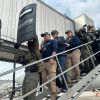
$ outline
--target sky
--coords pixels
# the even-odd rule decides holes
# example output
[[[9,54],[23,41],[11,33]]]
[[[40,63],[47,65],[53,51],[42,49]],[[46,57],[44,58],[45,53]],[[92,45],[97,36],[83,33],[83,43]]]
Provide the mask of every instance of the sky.
[[[41,0],[46,3],[55,9],[63,14],[65,14],[66,13],[68,17],[72,18],[73,19],[84,13],[84,14],[88,15],[92,20],[93,18],[96,28],[99,27],[100,27],[100,0]]]
[[[15,65],[13,63],[3,62],[0,61],[0,73],[2,73],[9,70],[13,69],[13,65]],[[6,75],[2,77],[0,77],[0,80],[9,80],[7,79],[12,80],[13,79],[12,75],[13,76],[12,72],[11,74]],[[20,70],[16,72],[16,76],[20,73],[21,73],[25,70],[23,69],[21,70]],[[16,64],[16,67],[22,66],[20,64]]]

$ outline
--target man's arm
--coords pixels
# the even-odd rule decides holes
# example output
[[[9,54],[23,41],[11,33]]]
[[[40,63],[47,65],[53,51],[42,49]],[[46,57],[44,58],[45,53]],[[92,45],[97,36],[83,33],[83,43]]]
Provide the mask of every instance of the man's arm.
[[[53,51],[52,56],[56,54],[56,52],[54,52]]]
[[[50,63],[53,64],[54,62],[54,58],[50,58]],[[54,52],[53,51],[52,56],[56,54],[56,52]]]
[[[71,44],[65,43],[68,47],[68,49],[71,49],[78,46],[80,41],[78,37],[76,35],[74,38],[74,43]]]
[[[40,58],[39,54],[40,56],[39,47],[38,37],[36,36],[33,41],[33,46],[32,47],[33,51],[38,59],[40,59]]]
[[[76,35],[74,38],[74,43],[71,44],[70,47],[71,48],[77,47],[78,46],[80,41],[78,37]]]
[[[53,50],[52,55],[56,54],[57,53],[58,45],[58,44],[56,40],[53,40]]]
[[[53,43],[53,49],[52,56],[56,54],[57,53],[58,45],[56,40],[54,40]],[[50,59],[50,63],[53,64],[54,62],[54,57]]]

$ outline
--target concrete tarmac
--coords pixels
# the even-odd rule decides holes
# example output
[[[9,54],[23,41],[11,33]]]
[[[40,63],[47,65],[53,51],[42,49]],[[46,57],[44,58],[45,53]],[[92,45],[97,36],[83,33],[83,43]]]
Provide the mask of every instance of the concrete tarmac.
[[[89,91],[87,91],[83,93],[82,94],[77,100],[100,100],[100,91],[99,94],[96,98],[96,93],[91,91],[92,92]]]
[[[82,94],[77,100],[100,100],[100,94],[97,98],[95,94],[96,94],[94,91],[94,93],[91,91],[87,91],[83,93]],[[0,99],[1,100],[9,100],[9,98],[4,98],[6,99]],[[13,100],[17,100],[15,99],[17,98],[13,99]],[[99,93],[100,93],[100,92],[99,91]]]

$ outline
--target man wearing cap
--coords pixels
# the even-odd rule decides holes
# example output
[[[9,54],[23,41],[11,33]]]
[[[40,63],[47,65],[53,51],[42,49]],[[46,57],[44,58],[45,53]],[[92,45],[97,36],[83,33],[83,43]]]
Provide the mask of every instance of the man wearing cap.
[[[80,56],[81,54],[79,49],[75,49],[70,51],[67,53],[67,66],[66,64],[67,69],[68,69],[80,62]],[[73,36],[72,32],[70,30],[64,33],[67,34],[68,37],[65,42],[67,43],[65,43],[67,47],[67,50],[74,48],[78,46],[79,46],[79,40],[77,36]],[[74,69],[75,71],[76,77],[76,81],[77,83],[80,79],[80,72],[79,65],[77,65]],[[67,72],[67,74],[68,86],[72,86],[72,82],[71,78],[72,74],[72,71],[71,70]]]
[[[88,29],[87,35],[90,37],[90,42],[93,41],[95,42],[92,43],[88,45],[92,45],[87,47],[89,47],[90,54],[93,55],[93,51],[96,51],[94,50],[96,47],[96,37],[94,33],[95,29],[95,27],[94,26],[90,26],[89,24]],[[96,59],[94,55],[93,57],[92,57],[94,62],[96,62]],[[90,59],[90,63],[91,65],[91,61]],[[93,64],[92,67],[93,69]],[[91,48],[91,46],[92,46],[92,47]]]
[[[54,30],[51,32],[51,34],[53,37],[57,42],[58,43],[58,50],[57,50],[57,53],[59,53],[64,51],[66,51],[66,45],[65,45],[65,40],[63,36],[58,36],[59,32],[57,30]],[[58,58],[61,68],[63,72],[66,70],[66,53],[64,53],[58,56]],[[67,76],[65,72],[64,76],[67,83]],[[62,84],[63,89],[67,89],[65,88],[64,84]],[[63,82],[62,82],[63,83]]]
[[[87,34],[91,39],[92,41],[96,39],[96,37],[94,33],[95,31],[95,27],[93,26],[88,26],[88,30]]]
[[[80,41],[80,45],[87,44],[85,43],[91,42],[90,39],[90,38],[86,33],[86,29],[82,27],[79,31],[80,32],[76,32],[76,36],[78,37]],[[91,69],[89,63],[89,59],[88,59],[84,62],[84,66],[83,64],[80,64],[81,73],[84,73],[88,74],[89,73]],[[85,45],[81,47],[80,46],[81,56],[82,60],[83,60],[89,57],[89,53],[86,45]],[[89,46],[91,46],[90,44]]]
[[[54,55],[57,53],[58,45],[56,40],[51,40],[50,38],[50,34],[47,32],[43,33],[45,34],[41,34],[41,37],[45,38],[44,39],[44,43],[43,41],[40,47],[40,53],[42,53],[42,57],[43,59]],[[51,58],[46,60],[43,62],[42,78],[43,83],[47,81],[49,80],[47,79],[51,79],[57,76],[56,75],[57,64],[54,57]],[[46,85],[50,88],[50,92],[51,96],[50,94],[51,100],[56,100],[56,98],[57,94],[61,92],[60,90],[56,85],[56,81],[54,80],[52,81],[48,84]]]
[[[96,39],[99,39],[97,42],[96,40],[96,47],[94,52],[96,53],[97,52],[100,50],[100,34],[100,30],[96,30],[95,33]],[[100,64],[100,54],[99,52],[96,56],[97,59]]]

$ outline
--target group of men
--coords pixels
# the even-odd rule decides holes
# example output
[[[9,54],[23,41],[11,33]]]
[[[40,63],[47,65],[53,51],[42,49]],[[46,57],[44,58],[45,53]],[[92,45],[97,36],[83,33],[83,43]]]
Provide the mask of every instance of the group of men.
[[[59,33],[57,30],[53,30],[51,33],[51,35],[48,32],[46,32],[40,35],[44,38],[44,40],[41,45],[40,48],[40,53],[42,54],[42,58],[46,58],[62,52],[76,47],[79,46],[79,40],[77,36],[73,36],[72,32],[70,30],[64,33],[69,37],[65,40],[63,36],[59,36],[58,37]],[[42,79],[43,83],[50,79],[54,78],[55,76],[56,78],[57,71],[56,73],[57,69],[57,65],[58,65],[56,60],[58,59],[56,59],[58,56],[59,65],[60,63],[61,69],[62,71],[66,71],[66,69],[70,68],[80,62],[80,56],[81,54],[79,49],[78,48],[70,51],[66,54],[65,52],[61,54],[56,57],[53,57],[44,61],[43,62]],[[57,88],[56,81],[57,80],[54,80],[50,82],[50,84],[46,85],[50,88],[51,92],[51,100],[56,100],[56,98],[57,94],[61,92],[60,87],[59,89],[59,85]],[[65,80],[68,84],[68,86],[71,85],[72,81],[71,80],[72,72],[71,70],[67,72],[67,75],[65,72],[64,76]],[[80,71],[79,66],[77,66],[73,69],[75,69],[76,79],[76,81],[79,81],[80,79]],[[51,36],[54,38],[55,39],[51,39]]]
[[[50,33],[46,32],[40,35],[44,38],[40,47],[40,53],[42,54],[42,58],[46,58],[54,55],[60,53],[62,54],[60,54],[55,57],[53,57],[44,61],[43,62],[44,66],[43,64],[42,77],[43,83],[52,78],[56,77],[57,71],[59,64],[60,64],[61,69],[63,72],[75,65],[79,63],[80,63],[81,57],[83,60],[92,55],[100,50],[100,41],[95,39],[100,39],[100,35],[98,31],[95,31],[95,30],[94,26],[88,26],[88,31],[87,33],[85,28],[81,28],[78,33],[77,31],[76,34],[77,32],[76,36],[73,36],[73,34],[71,30],[70,30],[64,33],[67,35],[67,39],[65,40],[63,36],[59,36],[59,32],[57,30],[53,30],[50,35]],[[75,66],[74,70],[73,71],[76,77],[76,82],[80,81],[80,72],[88,74],[94,67],[93,63],[94,64],[97,64],[97,61],[100,62],[100,53],[96,54],[98,55],[92,57],[92,58],[85,61],[83,66],[81,68],[79,65]],[[60,94],[61,89],[60,88],[58,84],[57,86],[57,78],[56,81],[54,80],[50,82],[50,84],[46,85],[50,88],[51,92],[51,100],[56,100],[56,97],[59,92]],[[65,72],[64,76],[65,80],[70,88],[71,85],[72,87],[72,70],[71,70],[67,72],[67,75]],[[78,46],[87,43],[91,41],[92,43],[88,44],[83,46],[79,48],[76,47]],[[61,53],[62,52],[68,50],[70,49],[72,49],[66,53]],[[65,86],[64,83],[61,87]],[[51,35],[53,38],[55,39],[51,39]],[[58,59],[59,62],[57,62],[57,57]],[[95,49],[94,47],[95,45]]]
[[[86,30],[84,27],[80,29],[80,30],[76,32],[76,37],[77,35],[80,40],[80,45],[91,42],[93,42],[87,45],[88,46],[83,46],[80,48],[81,54],[81,59],[83,60],[87,58],[91,55],[93,55],[93,53],[95,53],[99,51],[100,49],[100,40],[96,40],[99,39],[100,39],[100,31],[95,30],[94,26],[88,26],[87,29],[87,33]],[[84,62],[84,68],[81,63],[80,67],[82,73],[86,72],[84,73],[89,73],[89,71],[93,69],[93,62],[95,64],[100,63],[100,53],[96,54],[96,55],[91,58],[93,59],[89,59]]]
[[[88,32],[86,32],[84,28],[83,28],[76,32],[76,36],[74,36],[71,30],[66,31],[65,33],[67,38],[66,39],[62,36],[59,36],[59,32],[57,30],[53,30],[51,33],[51,34],[47,32],[41,34],[41,38],[42,36],[44,39],[41,44],[40,47],[40,51],[39,48],[38,40],[37,36],[34,40],[30,41],[28,41],[28,47],[29,49],[24,56],[26,56],[22,59],[24,59],[23,65],[26,65],[32,62],[34,62],[40,59],[40,57],[39,50],[42,56],[42,59],[46,58],[49,59],[44,60],[42,64],[42,69],[41,67],[39,71],[39,66],[41,66],[40,62],[38,65],[38,63],[32,66],[25,68],[25,76],[22,87],[23,95],[29,92],[38,86],[39,80],[39,72],[41,72],[42,76],[42,83],[44,83],[49,80],[55,77],[59,73],[58,70],[60,67],[60,73],[65,71],[75,65],[79,63],[80,63],[81,57],[83,60],[85,59],[94,53],[99,51],[100,49],[100,42],[97,41],[95,40],[100,38],[99,32],[97,31],[93,31],[93,26],[92,26],[88,28]],[[93,67],[93,65],[90,64],[93,63],[95,64],[96,58],[97,58],[99,62],[99,58],[100,53],[97,55],[92,57],[92,59],[89,59],[84,62],[84,66],[80,67],[79,65],[75,66],[73,71],[71,70],[64,74],[62,80],[58,78],[55,81],[55,79],[48,84],[46,85],[50,90],[50,96],[51,100],[56,100],[57,98],[57,94],[61,93],[62,89],[66,89],[65,83],[69,84],[68,85],[68,87],[72,86],[72,76],[74,71],[74,74],[76,82],[80,81],[80,72],[83,72],[88,73]],[[27,97],[24,98],[24,100],[36,100],[36,92],[33,93]],[[85,45],[80,48],[79,49],[78,46],[92,41],[96,41],[87,45],[87,46]],[[96,46],[95,48],[96,50],[93,49],[94,44]],[[69,51],[65,53],[66,50],[70,50]],[[50,57],[50,56],[54,56],[55,57],[47,58]],[[51,39],[51,35],[53,38],[55,39]],[[55,56],[57,54],[60,53],[59,55]],[[62,51],[64,53],[61,53]],[[92,67],[90,67],[91,65]]]

